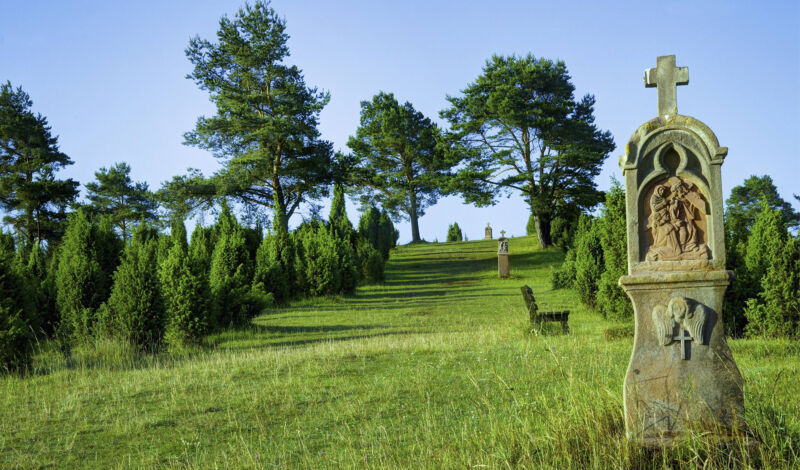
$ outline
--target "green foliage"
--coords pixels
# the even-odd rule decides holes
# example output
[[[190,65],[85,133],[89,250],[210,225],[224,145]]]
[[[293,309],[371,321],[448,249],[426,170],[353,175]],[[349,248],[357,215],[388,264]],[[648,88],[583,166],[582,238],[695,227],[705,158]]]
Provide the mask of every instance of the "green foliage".
[[[552,271],[550,279],[551,284],[554,289],[572,288],[575,286],[576,276],[576,249],[571,249],[567,251],[564,261],[561,266],[556,270]],[[577,233],[580,233],[580,227]]]
[[[308,224],[295,232],[296,240],[299,245],[297,266],[300,279],[304,291],[313,296],[346,294],[354,292],[359,273],[359,269],[355,259],[355,252],[349,242],[335,237],[319,220]]]
[[[345,201],[344,188],[342,184],[338,183],[334,185],[333,198],[329,218],[329,226],[335,236],[344,239],[353,240],[355,233],[354,229],[347,215]]]
[[[14,261],[14,251],[7,244],[0,247],[0,369],[11,370],[17,370],[25,367],[28,363],[30,356],[31,344],[34,338],[34,331],[38,321],[31,295],[36,293],[30,290],[25,278]]]
[[[446,238],[447,242],[458,242],[463,241],[463,237],[462,232],[456,221],[453,224],[448,227],[447,237]]]
[[[294,245],[291,237],[284,231],[269,232],[264,238],[256,254],[256,261],[253,282],[253,288],[267,294],[271,294],[276,302],[286,302],[293,296],[293,280],[295,273],[294,267],[295,263]]]
[[[575,280],[574,287],[581,302],[593,308],[597,307],[597,300],[596,295],[599,283],[605,264],[603,256],[602,243],[600,236],[600,222],[592,219],[587,216],[581,216],[575,239]]]
[[[526,225],[526,235],[529,236],[535,236],[536,234],[535,218],[534,218],[533,214],[531,214]]]
[[[176,220],[171,235],[173,242],[167,258],[160,267],[160,283],[165,315],[164,339],[170,347],[180,347],[199,343],[202,337],[207,332],[209,319],[207,289],[200,273],[193,271],[187,245],[185,227],[182,232],[179,228],[184,227],[183,221]]]
[[[96,230],[82,209],[78,211],[70,215],[65,234],[58,251],[58,263],[55,278],[56,294],[56,303],[60,316],[59,330],[64,339],[85,340],[89,338],[94,329],[96,309],[107,299],[108,276],[98,256]]]
[[[156,204],[146,182],[133,182],[130,177],[131,168],[125,161],[108,168],[103,167],[95,173],[96,182],[86,183],[87,194],[92,212],[107,216],[119,228],[123,240],[127,241],[132,229],[141,221],[156,221]]]
[[[577,213],[592,208],[603,198],[594,181],[608,155],[615,147],[611,134],[595,127],[593,111],[595,100],[591,94],[579,100],[574,99],[574,88],[564,62],[532,57],[529,53],[526,57],[504,57],[495,55],[486,63],[480,76],[464,90],[461,97],[448,96],[451,107],[441,112],[441,117],[449,121],[453,131],[451,137],[459,145],[455,151],[463,157],[453,188],[462,193],[467,202],[481,206],[494,204],[497,197],[515,191],[520,191],[529,204],[533,217],[533,228],[543,248],[551,246],[551,221],[563,212]]]
[[[246,245],[244,231],[226,204],[224,204],[218,220],[218,238],[212,256],[209,275],[209,284],[212,303],[211,307],[213,323],[216,327],[225,327],[236,324],[241,324],[249,320],[261,311],[264,307],[263,303],[251,292],[252,274],[252,263]]]
[[[192,233],[189,248],[189,253],[190,263],[193,273],[207,280],[210,272],[211,260],[217,237],[216,232],[214,227],[207,227],[197,224]]]
[[[379,92],[371,101],[362,101],[360,123],[355,136],[350,138],[347,144],[352,150],[355,161],[349,175],[350,183],[359,189],[364,205],[380,204],[395,220],[403,218],[411,221],[412,241],[420,241],[418,218],[445,193],[447,171],[455,162],[447,160],[438,126],[414,108],[410,101],[400,105],[392,93]]]
[[[761,244],[765,242],[774,244],[778,241],[763,240],[763,232],[750,244],[750,239],[757,216],[762,212],[764,204],[780,213],[780,217],[786,227],[797,227],[800,222],[800,216],[789,203],[781,198],[771,178],[767,175],[750,177],[741,185],[734,187],[726,203],[725,218],[726,267],[734,272],[734,278],[725,294],[724,310],[726,319],[726,327],[729,333],[735,336],[744,334],[748,321],[746,310],[750,310],[749,316],[757,315],[756,306],[764,304],[758,298],[762,290],[762,281],[766,273],[766,266],[770,261],[766,260]],[[773,245],[771,253],[776,253],[777,248]],[[761,331],[761,325],[755,329]]]
[[[253,289],[265,295],[270,293],[273,300],[282,303],[287,301],[299,291],[300,287],[295,266],[297,255],[295,248],[295,239],[290,235],[280,212],[275,212],[276,219],[273,225],[273,230],[264,237],[256,253],[256,263],[253,281]],[[276,198],[275,204],[279,203]]]
[[[98,315],[106,332],[113,336],[140,348],[155,348],[160,344],[163,334],[164,320],[164,308],[160,284],[157,254],[159,239],[148,236],[146,225],[137,228],[130,243],[125,248],[122,261],[114,274],[114,282],[111,294],[107,303]]]
[[[362,238],[359,243],[357,249],[357,259],[360,260],[360,267],[361,277],[369,283],[379,282],[384,280],[385,261],[381,253],[371,244],[367,240]]]
[[[257,1],[240,9],[233,18],[221,17],[216,44],[198,37],[192,38],[185,52],[194,68],[189,77],[202,89],[208,91],[217,111],[213,117],[199,117],[194,130],[185,134],[186,144],[209,150],[222,161],[223,168],[208,180],[196,171],[184,177],[177,177],[163,187],[162,194],[178,210],[186,211],[197,205],[193,200],[201,200],[209,204],[218,196],[234,198],[248,205],[268,207],[280,213],[284,225],[301,203],[324,196],[331,179],[331,144],[321,139],[317,129],[319,113],[329,101],[329,95],[307,87],[300,69],[286,63],[289,53],[285,23],[266,2]]]
[[[534,287],[539,302],[570,308],[570,335],[522,335],[522,325],[529,323],[517,287],[494,277],[496,253],[461,244],[414,244],[394,250],[387,276],[392,286],[367,286],[354,298],[306,299],[258,320],[265,326],[210,335],[199,353],[144,355],[122,344],[106,342],[74,352],[69,360],[48,346],[32,360],[31,369],[45,372],[29,377],[2,377],[5,406],[0,409],[0,422],[13,431],[4,438],[3,465],[15,469],[43,466],[81,468],[90,455],[92,467],[113,468],[129,461],[156,467],[178,451],[183,467],[278,468],[374,467],[403,468],[491,468],[624,469],[759,468],[790,469],[798,467],[800,361],[798,341],[760,338],[728,340],[746,385],[748,433],[723,446],[715,439],[696,435],[678,445],[654,449],[633,445],[625,436],[621,394],[625,367],[631,351],[631,339],[603,341],[605,331],[620,328],[580,306],[573,292],[546,290],[544,274],[564,256],[557,250],[537,250],[533,238],[514,239],[515,273]],[[325,430],[324,440],[298,436],[295,430]],[[430,283],[446,271],[447,288]],[[121,443],[120,429],[135,428]],[[74,439],[62,439],[65,428],[76,434]],[[530,380],[531,368],[546,380]],[[755,439],[759,444],[754,453],[747,450]]]
[[[613,180],[611,189],[607,193],[601,216],[597,221],[602,250],[603,266],[603,271],[597,283],[597,307],[604,318],[619,320],[633,320],[633,314],[632,303],[618,284],[619,278],[627,273],[627,252],[626,211],[625,192],[617,181]]]
[[[735,187],[731,191],[731,195],[726,202],[725,220],[726,230],[729,234],[731,243],[734,246],[746,241],[757,216],[761,211],[761,201],[766,202],[770,208],[779,210],[784,223],[790,228],[800,226],[800,214],[794,210],[791,204],[781,198],[770,176],[766,175],[760,176],[753,175],[745,180],[743,184]]]
[[[3,221],[11,226],[26,239],[29,245],[35,242],[58,240],[63,232],[67,205],[73,201],[78,193],[78,183],[72,179],[58,180],[55,175],[58,170],[73,163],[68,156],[59,150],[56,136],[52,135],[46,118],[31,111],[32,102],[28,94],[20,88],[14,89],[9,82],[0,85],[0,160],[0,208],[5,214]]]
[[[55,278],[52,267],[55,263],[48,259],[46,252],[39,244],[35,244],[30,247],[28,256],[16,267],[17,271],[26,283],[29,300],[33,308],[33,314],[28,321],[29,327],[37,334],[51,335],[55,330],[59,318],[56,301]],[[24,251],[19,249],[18,254]]]
[[[395,247],[399,234],[395,229],[389,216],[372,205],[361,217],[359,221],[359,237],[366,239],[382,256],[384,260],[388,260],[391,248]]]
[[[771,208],[766,201],[761,201],[761,212],[757,214],[747,243],[747,251],[744,261],[751,282],[760,280],[761,290],[756,297],[751,298],[746,301],[745,315],[748,321],[746,331],[752,335],[783,336],[798,336],[798,326],[800,322],[800,260],[799,241],[789,238],[784,217],[781,210]]]

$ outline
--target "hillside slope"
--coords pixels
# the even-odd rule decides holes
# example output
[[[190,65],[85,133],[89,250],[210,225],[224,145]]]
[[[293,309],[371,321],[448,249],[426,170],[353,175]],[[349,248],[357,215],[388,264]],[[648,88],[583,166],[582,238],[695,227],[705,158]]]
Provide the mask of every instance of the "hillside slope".
[[[677,449],[652,452],[628,444],[623,429],[622,382],[631,347],[631,338],[607,341],[601,332],[611,325],[578,304],[574,292],[549,290],[548,274],[563,258],[557,250],[538,250],[532,238],[511,239],[511,279],[496,279],[496,241],[401,246],[393,252],[385,284],[361,287],[354,297],[300,301],[256,318],[252,327],[211,336],[208,347],[183,354],[139,357],[117,345],[101,343],[93,351],[78,351],[67,363],[47,344],[36,359],[40,375],[0,378],[1,401],[0,466],[115,467],[155,466],[257,468],[383,467],[398,468],[530,467],[575,468],[657,468],[663,465],[721,463],[724,455],[698,442]],[[800,387],[800,347],[787,341],[737,340],[730,343],[746,381],[747,419],[763,444],[740,463],[781,468],[800,464],[800,405],[795,394]],[[518,287],[530,284],[541,303],[572,309],[569,335],[558,334],[556,328],[532,335]]]

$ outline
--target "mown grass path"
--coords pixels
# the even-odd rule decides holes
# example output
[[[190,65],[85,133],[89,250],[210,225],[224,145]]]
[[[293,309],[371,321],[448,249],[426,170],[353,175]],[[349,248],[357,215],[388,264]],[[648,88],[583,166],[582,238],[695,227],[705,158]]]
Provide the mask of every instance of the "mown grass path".
[[[721,452],[699,440],[677,449],[653,451],[630,445],[624,437],[621,389],[632,340],[607,341],[601,331],[611,325],[580,305],[571,290],[550,291],[547,275],[563,258],[557,250],[538,251],[532,238],[511,239],[511,279],[496,278],[496,241],[404,246],[393,252],[385,284],[361,287],[354,297],[300,301],[256,318],[251,327],[212,336],[206,348],[177,355],[138,357],[118,345],[101,343],[92,351],[78,351],[67,363],[47,344],[36,359],[39,375],[1,378],[0,467],[54,467],[403,468],[652,468],[725,464],[780,468],[800,467],[800,348],[796,342],[769,340],[735,340],[730,343],[746,381],[747,420],[762,444],[746,456]],[[570,335],[529,333],[519,286],[529,284],[542,304],[571,308]]]

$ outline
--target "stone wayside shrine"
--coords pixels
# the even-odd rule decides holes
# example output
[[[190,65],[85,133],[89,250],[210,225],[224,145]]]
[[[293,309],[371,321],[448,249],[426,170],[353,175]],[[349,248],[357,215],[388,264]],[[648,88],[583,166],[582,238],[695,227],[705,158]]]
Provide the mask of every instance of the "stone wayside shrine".
[[[501,232],[501,236],[498,240],[498,275],[502,278],[510,276],[510,270],[508,256],[509,256],[508,245],[508,239],[504,237],[505,233],[502,229]]]
[[[492,228],[488,222],[487,225],[485,229],[485,238],[486,240],[490,240],[493,239]]]
[[[710,129],[700,121],[677,113],[676,86],[689,84],[688,67],[676,67],[675,56],[658,57],[656,67],[645,71],[645,86],[658,88],[658,116],[640,126],[632,136],[620,161],[624,176],[626,193],[628,273],[618,281],[633,303],[635,318],[634,346],[625,379],[624,396],[626,431],[629,438],[648,444],[668,445],[691,432],[707,433],[723,439],[744,426],[743,381],[724,336],[722,300],[733,274],[725,269],[722,191],[720,169],[727,152]]]

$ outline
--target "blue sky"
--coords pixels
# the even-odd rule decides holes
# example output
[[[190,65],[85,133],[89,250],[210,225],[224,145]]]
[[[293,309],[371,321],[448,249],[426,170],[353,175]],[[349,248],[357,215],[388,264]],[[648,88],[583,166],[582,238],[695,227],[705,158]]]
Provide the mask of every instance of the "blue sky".
[[[656,90],[643,87],[643,69],[655,66],[657,55],[676,54],[678,66],[689,66],[690,84],[678,88],[678,110],[707,123],[730,152],[722,168],[724,196],[751,174],[771,174],[782,196],[800,209],[792,194],[800,194],[800,2],[673,1],[669,2],[564,2],[542,1],[484,2],[405,1],[401,2],[276,0],[271,4],[287,22],[291,62],[303,70],[308,84],[331,92],[331,102],[320,115],[322,136],[344,151],[359,122],[359,103],[381,90],[391,92],[438,122],[438,112],[447,106],[446,96],[457,94],[478,76],[491,54],[527,54],[566,61],[579,95],[595,94],[597,126],[613,133],[617,147],[605,164],[598,186],[608,188],[612,176],[622,179],[617,161],[635,128],[656,115]],[[147,181],[152,189],[191,166],[209,174],[219,166],[208,152],[182,145],[184,132],[192,129],[198,116],[214,113],[206,93],[184,77],[192,69],[183,52],[192,36],[214,39],[221,15],[233,15],[243,1],[33,1],[1,0],[0,13],[0,80],[22,86],[34,100],[34,109],[47,117],[63,149],[76,163],[62,173],[85,183],[94,179],[94,170],[123,160],[131,163],[133,179]],[[447,224],[457,221],[469,239],[481,238],[486,222],[513,235],[524,235],[529,210],[516,195],[488,208],[473,208],[455,197],[443,199],[419,221],[424,239],[445,239]],[[410,240],[409,223],[400,223],[401,242]],[[349,205],[350,219],[357,220],[356,206]]]

